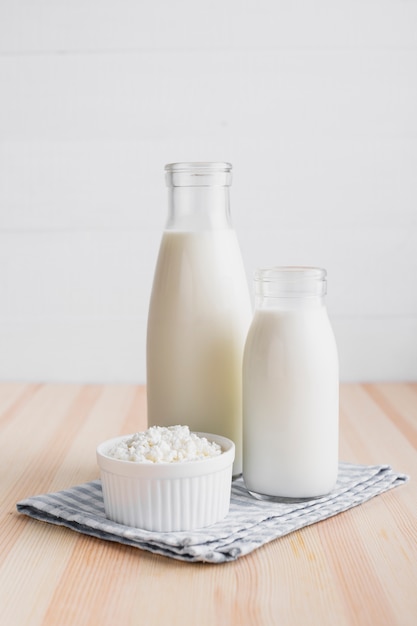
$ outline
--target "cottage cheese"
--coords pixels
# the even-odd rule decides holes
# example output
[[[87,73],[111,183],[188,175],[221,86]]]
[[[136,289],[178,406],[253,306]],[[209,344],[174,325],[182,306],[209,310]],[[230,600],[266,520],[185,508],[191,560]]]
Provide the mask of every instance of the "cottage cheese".
[[[139,432],[119,442],[107,451],[106,455],[119,460],[148,463],[174,463],[201,460],[220,455],[221,451],[220,445],[215,442],[209,442],[206,438],[190,432],[189,426],[177,426],[167,427],[153,426],[144,432]]]

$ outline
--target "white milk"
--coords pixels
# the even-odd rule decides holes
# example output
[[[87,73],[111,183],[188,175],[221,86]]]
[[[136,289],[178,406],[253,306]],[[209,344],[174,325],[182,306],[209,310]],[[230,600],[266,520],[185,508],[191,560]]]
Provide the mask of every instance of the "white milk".
[[[188,425],[192,431],[220,434],[234,440],[236,447],[236,458],[233,471],[235,475],[241,472],[242,372],[243,349],[252,313],[246,278],[235,231],[228,228],[202,232],[186,232],[164,231],[155,274],[148,319],[147,366],[148,425],[168,426],[179,424]]]
[[[243,475],[247,488],[252,492],[285,498],[303,498],[326,494],[333,488],[337,478],[338,462],[338,361],[335,341],[324,304],[317,304],[285,310],[270,308],[256,310],[245,348],[243,374]]]

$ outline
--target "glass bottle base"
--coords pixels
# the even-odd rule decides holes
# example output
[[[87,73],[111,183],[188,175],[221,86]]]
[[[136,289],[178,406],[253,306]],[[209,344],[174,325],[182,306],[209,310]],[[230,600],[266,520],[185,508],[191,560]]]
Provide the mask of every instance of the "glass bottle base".
[[[256,492],[248,489],[250,495],[259,500],[278,503],[291,504],[301,503],[322,498],[329,494],[331,492],[324,493],[319,495],[302,497],[293,497],[283,496],[269,495]]]

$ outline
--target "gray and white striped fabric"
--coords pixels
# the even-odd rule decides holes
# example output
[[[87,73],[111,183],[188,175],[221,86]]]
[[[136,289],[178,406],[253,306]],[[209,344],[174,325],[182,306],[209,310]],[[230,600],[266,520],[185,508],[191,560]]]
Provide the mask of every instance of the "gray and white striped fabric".
[[[327,496],[298,503],[273,503],[255,499],[246,491],[242,477],[233,482],[230,511],[225,519],[210,527],[190,532],[157,533],[125,526],[108,520],[105,515],[100,480],[93,481],[63,491],[30,497],[17,503],[17,508],[19,512],[42,521],[65,526],[79,532],[106,540],[117,542],[183,561],[219,563],[231,561],[248,554],[260,546],[308,525],[321,521],[362,503],[405,482],[409,477],[393,472],[389,465],[368,466],[340,463],[338,481],[335,490]]]

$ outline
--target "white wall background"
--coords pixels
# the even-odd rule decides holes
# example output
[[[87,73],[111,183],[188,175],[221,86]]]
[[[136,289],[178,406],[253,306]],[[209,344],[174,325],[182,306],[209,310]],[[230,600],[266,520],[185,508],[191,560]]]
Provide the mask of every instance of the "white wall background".
[[[145,381],[146,318],[154,266],[167,209],[163,167],[166,162],[185,160],[227,160],[233,162],[232,212],[249,278],[255,266],[275,264],[318,264],[329,272],[329,310],[338,341],[342,380],[417,379],[417,2],[413,0],[215,0],[0,0],[0,380]]]

